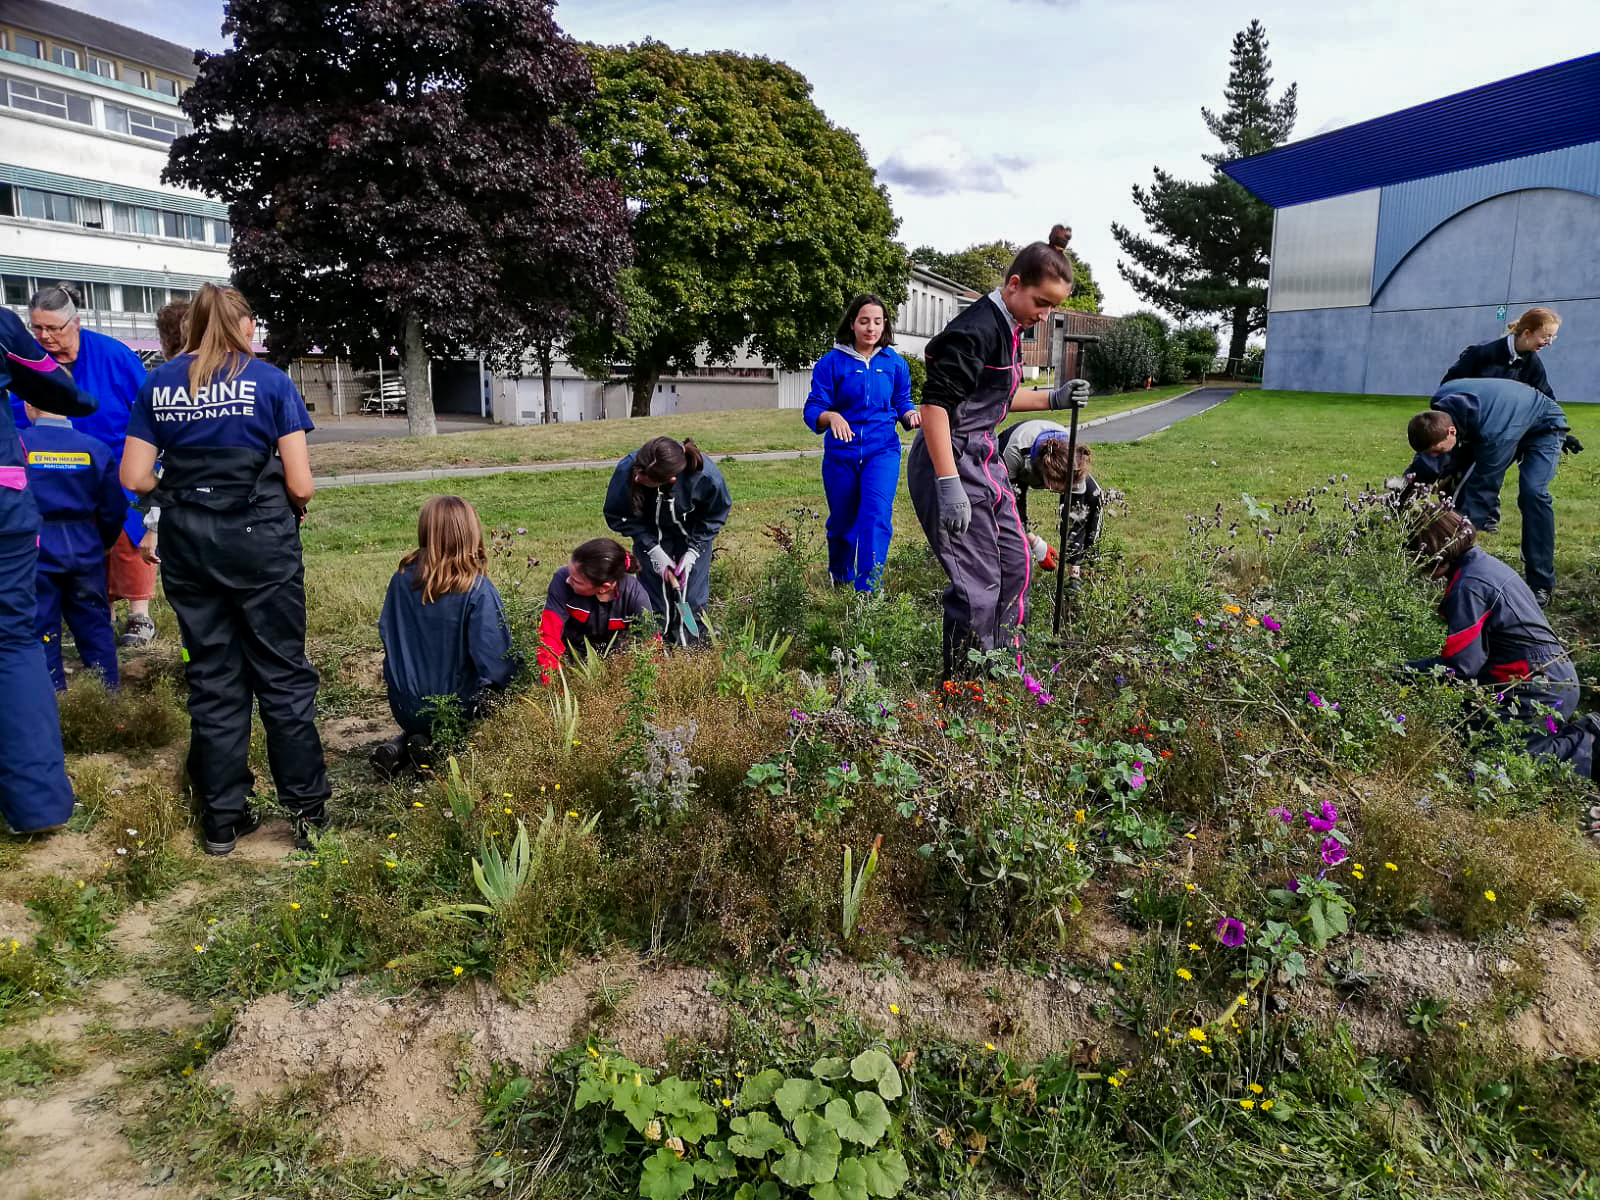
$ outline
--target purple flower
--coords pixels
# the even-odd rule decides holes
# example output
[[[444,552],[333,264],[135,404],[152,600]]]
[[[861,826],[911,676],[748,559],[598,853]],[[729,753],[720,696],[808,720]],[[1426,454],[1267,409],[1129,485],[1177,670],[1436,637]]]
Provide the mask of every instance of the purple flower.
[[[1277,817],[1280,821],[1286,825],[1292,825],[1296,819],[1295,814],[1286,807],[1280,806],[1270,810],[1270,815]]]
[[[1030,675],[1024,675],[1024,681],[1025,687],[1028,692],[1036,697],[1042,694],[1044,689],[1040,682]]]
[[[1294,878],[1287,882],[1285,886],[1287,891],[1294,894],[1298,894],[1301,889],[1301,884],[1299,878]]]
[[[1325,703],[1319,695],[1314,691],[1307,691],[1307,699],[1310,705],[1315,708],[1320,708],[1325,707]]]
[[[1262,626],[1266,629],[1273,632],[1281,631],[1282,627],[1280,623],[1270,616],[1263,616],[1262,621]]]
[[[1218,921],[1216,927],[1217,936],[1224,946],[1235,948],[1244,944],[1246,940],[1246,929],[1242,921],[1236,918],[1228,917]]]
[[[1332,831],[1338,823],[1339,815],[1337,807],[1330,801],[1322,802],[1320,818],[1308,811],[1305,814],[1308,825],[1313,831],[1324,833]]]
[[[1343,862],[1347,856],[1346,848],[1336,839],[1331,837],[1324,840],[1321,845],[1321,857],[1328,866],[1335,866]]]
[[[805,723],[808,719],[807,714],[797,709],[792,709],[790,715],[791,721],[798,723]]]
[[[1197,624],[1201,626],[1205,626],[1206,622],[1203,617],[1202,617],[1197,614],[1194,618]]]
[[[1557,724],[1553,718],[1547,715],[1545,719],[1546,728],[1552,736],[1558,732],[1558,728]]]

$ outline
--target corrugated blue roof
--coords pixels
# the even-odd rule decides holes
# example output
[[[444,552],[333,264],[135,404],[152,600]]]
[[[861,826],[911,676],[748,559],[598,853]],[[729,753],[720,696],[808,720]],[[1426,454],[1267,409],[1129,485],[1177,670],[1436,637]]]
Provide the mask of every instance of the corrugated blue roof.
[[[1592,54],[1469,90],[1223,165],[1224,172],[1275,209],[1600,140],[1600,54]]]

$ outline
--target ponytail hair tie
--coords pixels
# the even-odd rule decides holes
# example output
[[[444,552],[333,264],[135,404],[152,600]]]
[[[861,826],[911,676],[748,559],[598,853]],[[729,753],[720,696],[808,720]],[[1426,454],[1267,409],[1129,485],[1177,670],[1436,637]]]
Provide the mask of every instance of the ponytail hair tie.
[[[625,573],[631,573],[633,569],[633,560],[631,554],[625,550],[623,568]]]

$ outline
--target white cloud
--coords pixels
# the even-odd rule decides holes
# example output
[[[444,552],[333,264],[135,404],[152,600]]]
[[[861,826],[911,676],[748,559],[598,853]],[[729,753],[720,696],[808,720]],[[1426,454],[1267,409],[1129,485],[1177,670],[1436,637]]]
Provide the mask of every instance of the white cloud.
[[[878,168],[879,177],[893,190],[924,196],[946,196],[969,192],[985,194],[1009,194],[1004,171],[1021,165],[1023,161],[1015,156],[990,157],[975,154],[953,137],[929,133],[890,153]]]

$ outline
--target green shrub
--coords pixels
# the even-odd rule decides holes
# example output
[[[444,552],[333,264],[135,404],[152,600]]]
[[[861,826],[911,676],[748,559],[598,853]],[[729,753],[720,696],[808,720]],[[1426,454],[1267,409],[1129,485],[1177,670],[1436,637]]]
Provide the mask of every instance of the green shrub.
[[[144,690],[131,683],[119,691],[108,690],[96,672],[77,674],[59,700],[63,745],[68,753],[93,753],[147,750],[166,746],[181,734],[185,726],[185,710],[177,689],[167,680],[157,676]]]
[[[1158,375],[1161,361],[1161,351],[1143,323],[1132,319],[1123,319],[1102,335],[1100,341],[1090,346],[1085,356],[1085,373],[1097,392],[1114,393],[1144,386],[1145,381]]]

